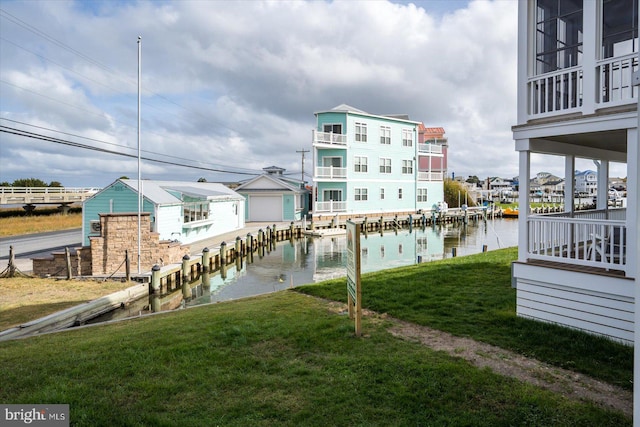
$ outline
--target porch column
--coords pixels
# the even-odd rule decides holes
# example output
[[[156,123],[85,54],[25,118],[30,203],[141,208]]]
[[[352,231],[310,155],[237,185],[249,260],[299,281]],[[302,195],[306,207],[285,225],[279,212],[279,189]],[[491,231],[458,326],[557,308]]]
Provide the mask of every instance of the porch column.
[[[594,1],[585,1],[583,4],[583,21],[585,24],[583,28],[583,49],[582,60],[583,82],[583,88],[596,88],[596,60],[599,54],[599,39],[596,29],[599,28],[598,21],[598,2]],[[594,113],[596,108],[596,102],[595,95],[596,91],[585,89],[583,93],[583,103],[582,110],[584,115]]]
[[[608,189],[609,167],[609,162],[605,160],[597,161],[593,160],[595,165],[596,163],[598,176],[597,177],[597,198],[596,209],[603,210],[607,209],[608,203]]]
[[[638,248],[638,241],[640,226],[640,218],[638,214],[640,210],[640,200],[638,193],[640,186],[640,177],[636,166],[640,164],[640,136],[637,128],[627,130],[627,209],[626,214],[627,240],[627,276],[634,278],[634,305],[635,309],[634,320],[634,394],[634,410],[633,414],[634,426],[640,425],[640,286],[638,286],[638,266],[640,262],[640,252]],[[640,127],[640,114],[638,114],[638,127]]]
[[[528,248],[528,241],[527,222],[529,214],[530,198],[530,150],[519,151],[519,193],[518,198],[519,202],[518,235],[518,261],[525,262],[527,258]],[[526,145],[528,146],[528,140]]]
[[[564,211],[570,213],[572,218],[575,209],[574,204],[575,182],[574,173],[575,175],[575,156],[571,155],[567,155],[565,158],[565,181],[564,204]]]

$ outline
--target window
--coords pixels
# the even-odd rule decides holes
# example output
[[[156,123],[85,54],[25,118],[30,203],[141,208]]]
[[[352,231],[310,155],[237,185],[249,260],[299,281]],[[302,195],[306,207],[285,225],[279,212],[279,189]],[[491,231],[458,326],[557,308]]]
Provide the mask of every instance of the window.
[[[391,159],[387,158],[380,158],[380,173],[391,173]]]
[[[324,190],[323,193],[323,201],[342,201],[342,190]]]
[[[425,188],[421,188],[417,189],[417,202],[427,202],[427,189]]]
[[[402,173],[405,174],[413,174],[413,161],[411,160],[403,160],[402,163]]]
[[[367,125],[364,123],[360,123],[356,122],[355,125],[355,141],[358,142],[367,142]]]
[[[183,204],[183,215],[184,223],[205,220],[209,219],[209,202],[188,202]]]
[[[380,200],[384,200],[385,198],[385,190],[384,188],[380,188]]]
[[[402,140],[403,144],[401,145],[409,147],[413,146],[413,132],[409,129],[403,129],[402,132]]]
[[[391,142],[391,128],[387,126],[381,126],[380,129],[380,143],[389,145]]]
[[[355,190],[354,197],[356,201],[364,201],[368,200],[368,189],[366,188],[355,188]]]
[[[638,4],[636,0],[604,0],[602,8],[602,58],[610,58],[638,52]]]
[[[327,133],[342,134],[342,124],[324,124],[323,127],[323,131]]]
[[[365,174],[368,170],[368,166],[367,165],[368,161],[367,157],[355,156],[354,161],[354,171],[357,172],[365,172]]]
[[[583,0],[538,0],[536,10],[536,74],[542,74],[582,64],[583,24]]]
[[[403,195],[403,193],[402,188],[399,188],[398,191],[398,199],[402,199]]]

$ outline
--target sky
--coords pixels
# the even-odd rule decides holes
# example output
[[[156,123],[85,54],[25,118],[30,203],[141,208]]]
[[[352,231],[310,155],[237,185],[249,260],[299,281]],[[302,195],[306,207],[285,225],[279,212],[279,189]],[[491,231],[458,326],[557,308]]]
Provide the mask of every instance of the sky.
[[[330,1],[17,1],[3,0],[0,4],[0,125],[5,132],[0,132],[0,182],[32,177],[73,187],[102,187],[122,176],[138,178],[138,40],[141,36],[141,89],[140,128],[141,171],[142,179],[229,181],[248,180],[272,164],[284,168],[293,178],[302,176],[302,151],[312,150],[311,135],[316,123],[314,114],[344,103],[373,114],[405,114],[429,127],[444,127],[449,144],[449,173],[458,176],[499,176],[507,179],[518,175],[518,161],[510,127],[516,123],[516,68],[517,4],[516,0]],[[563,160],[533,159],[532,172],[545,171],[563,176]],[[312,153],[305,153],[304,178],[311,182]]]

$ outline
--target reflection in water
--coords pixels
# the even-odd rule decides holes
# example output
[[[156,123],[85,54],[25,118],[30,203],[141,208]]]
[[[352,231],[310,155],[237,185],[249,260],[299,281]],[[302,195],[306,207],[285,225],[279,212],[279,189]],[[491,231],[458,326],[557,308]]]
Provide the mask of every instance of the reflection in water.
[[[346,236],[334,236],[321,238],[306,237],[277,245],[275,249],[261,257],[256,253],[252,264],[247,265],[246,261],[228,266],[224,280],[219,273],[211,278],[210,292],[203,292],[201,287],[192,289],[194,298],[187,305],[222,301],[272,292],[303,284],[346,276]],[[370,232],[361,236],[361,266],[363,273],[451,257],[452,248],[456,248],[458,256],[481,252],[484,246],[491,250],[517,245],[517,220],[502,219],[475,223],[465,226],[461,224],[422,228],[405,229],[394,231],[387,230],[384,234]]]

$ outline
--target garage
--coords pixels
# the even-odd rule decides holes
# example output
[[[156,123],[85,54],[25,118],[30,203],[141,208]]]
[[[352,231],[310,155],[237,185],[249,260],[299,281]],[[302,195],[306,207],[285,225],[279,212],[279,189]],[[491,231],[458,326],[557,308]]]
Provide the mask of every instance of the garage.
[[[281,195],[249,195],[249,217],[250,221],[261,221],[265,222],[270,221],[276,221],[278,222],[283,220],[283,215],[282,208],[283,204]]]

